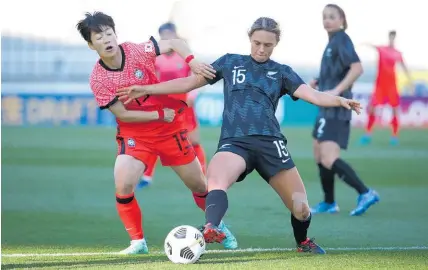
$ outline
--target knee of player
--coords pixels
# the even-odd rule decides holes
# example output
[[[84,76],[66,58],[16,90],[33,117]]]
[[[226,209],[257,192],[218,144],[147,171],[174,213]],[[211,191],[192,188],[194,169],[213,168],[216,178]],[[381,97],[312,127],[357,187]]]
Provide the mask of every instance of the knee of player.
[[[307,220],[309,217],[311,212],[309,207],[307,204],[299,210],[293,210],[292,214],[293,214],[295,218],[301,221]]]
[[[202,184],[195,185],[195,186],[192,190],[192,192],[201,193],[203,193],[207,191],[207,184],[205,183],[200,183]]]
[[[190,188],[192,192],[201,193],[203,193],[207,191],[207,182],[205,178],[206,177],[200,177],[193,179],[191,182]]]
[[[325,168],[330,169],[331,169],[333,164],[338,157],[336,155],[325,151],[321,153],[319,163],[321,163]]]
[[[130,183],[116,183],[115,190],[116,188],[116,193],[121,194],[129,194],[133,192],[135,187],[136,186]]]
[[[209,176],[207,180],[208,184],[208,189],[209,191],[214,190],[222,190],[226,191],[230,185],[227,180],[222,178],[223,177],[217,177]]]
[[[301,220],[306,220],[310,215],[310,209],[308,203],[307,197],[305,193],[295,192],[292,199],[293,203],[292,210],[291,208],[292,213],[296,219]]]

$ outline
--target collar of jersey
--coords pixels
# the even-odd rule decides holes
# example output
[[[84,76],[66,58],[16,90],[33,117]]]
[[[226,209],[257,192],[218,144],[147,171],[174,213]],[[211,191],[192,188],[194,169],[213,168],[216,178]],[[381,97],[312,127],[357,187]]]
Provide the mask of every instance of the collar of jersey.
[[[342,29],[339,30],[333,33],[329,36],[329,40],[330,40],[334,37],[340,33],[343,33],[345,31]]]
[[[105,69],[108,71],[118,72],[123,71],[125,64],[125,54],[122,45],[119,45],[120,50],[122,55],[122,59],[121,66],[119,69],[113,69],[107,66],[102,60],[102,59],[99,60],[99,64]]]
[[[269,57],[266,61],[262,62],[260,62],[256,61],[250,54],[250,59],[255,63],[260,65],[265,64],[270,61],[270,59]]]

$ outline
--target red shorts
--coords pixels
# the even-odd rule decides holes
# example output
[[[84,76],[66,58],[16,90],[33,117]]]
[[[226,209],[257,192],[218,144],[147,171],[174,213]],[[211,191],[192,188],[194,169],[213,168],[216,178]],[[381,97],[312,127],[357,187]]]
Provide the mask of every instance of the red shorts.
[[[390,92],[385,94],[383,93],[374,93],[371,99],[371,105],[374,106],[389,104],[392,107],[398,107],[400,104],[400,97],[398,93],[396,92],[391,92],[393,91]]]
[[[198,125],[197,117],[195,112],[193,108],[190,107],[186,109],[184,121],[185,128],[190,132],[196,129]]]
[[[163,166],[179,166],[191,163],[196,157],[196,155],[190,142],[187,137],[187,130],[182,130],[172,135],[155,137],[129,136],[122,134],[116,136],[118,147],[118,155],[124,154],[129,155],[143,162],[147,166],[150,160],[159,155],[159,157]]]
[[[400,103],[400,98],[396,85],[395,81],[390,80],[392,81],[390,82],[380,81],[376,82],[376,87],[371,99],[371,105],[374,106],[383,105],[388,104],[393,107],[398,107]]]

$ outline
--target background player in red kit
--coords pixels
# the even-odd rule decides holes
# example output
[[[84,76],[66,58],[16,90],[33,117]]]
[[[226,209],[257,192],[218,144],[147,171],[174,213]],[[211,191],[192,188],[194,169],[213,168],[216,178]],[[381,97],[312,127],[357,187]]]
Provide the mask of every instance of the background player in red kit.
[[[116,193],[116,206],[120,217],[131,239],[131,243],[129,247],[121,251],[122,254],[132,254],[149,253],[142,228],[142,214],[138,203],[134,197],[134,189],[145,169],[147,161],[155,156],[159,156],[163,166],[171,166],[191,191],[198,207],[205,211],[205,199],[207,192],[206,180],[199,162],[190,143],[187,138],[187,131],[183,129],[183,112],[188,106],[181,101],[167,96],[146,96],[134,100],[129,104],[125,105],[117,98],[116,93],[117,89],[135,85],[144,85],[158,82],[155,72],[155,62],[156,56],[174,50],[186,59],[194,73],[213,78],[212,69],[209,65],[201,64],[194,60],[186,43],[182,40],[163,40],[158,43],[153,37],[147,42],[140,44],[126,42],[118,45],[115,29],[115,23],[111,17],[99,11],[92,14],[87,13],[85,18],[78,23],[77,27],[82,37],[87,41],[90,48],[96,51],[100,57],[94,68],[90,78],[90,85],[96,100],[101,109],[109,109],[116,117],[118,150],[114,170],[114,174]],[[228,239],[236,243],[236,239]]]
[[[192,106],[196,97],[193,92],[191,93],[178,94],[168,95],[172,97],[186,102],[190,106],[183,112],[184,116],[184,120],[185,128],[188,132],[188,137],[202,166],[204,173],[206,166],[206,160],[204,148],[200,144],[200,138],[197,118],[194,110]],[[160,82],[162,82],[185,77],[191,75],[191,70],[189,66],[181,56],[173,51],[157,57],[155,66],[156,68],[156,72]],[[152,181],[157,161],[157,157],[153,157],[153,159],[148,162],[146,171],[144,173],[138,186],[136,187],[141,188],[149,185]],[[178,38],[176,30],[176,26],[172,23],[165,23],[159,27],[159,34],[161,39],[164,40],[176,39]]]
[[[388,104],[392,107],[393,114],[391,122],[392,130],[392,136],[389,142],[393,145],[398,144],[398,140],[399,122],[398,117],[400,101],[400,96],[397,87],[395,69],[396,62],[402,65],[404,71],[408,77],[411,83],[411,79],[407,67],[404,62],[402,53],[395,48],[396,31],[389,31],[389,44],[386,46],[380,46],[370,45],[377,50],[379,55],[378,66],[378,72],[375,84],[375,89],[368,107],[368,120],[366,128],[366,134],[361,139],[361,144],[367,144],[371,142],[371,133],[376,119],[375,114],[376,106]]]

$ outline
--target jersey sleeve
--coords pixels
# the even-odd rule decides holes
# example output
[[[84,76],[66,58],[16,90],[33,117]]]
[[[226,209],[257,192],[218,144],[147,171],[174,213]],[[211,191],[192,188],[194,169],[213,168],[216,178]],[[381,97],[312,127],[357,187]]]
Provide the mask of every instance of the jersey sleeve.
[[[282,69],[282,95],[286,95],[286,94],[290,95],[291,98],[296,101],[298,98],[294,96],[294,92],[303,84],[306,84],[303,80],[291,67],[284,65]]]
[[[90,86],[95,98],[98,105],[102,110],[108,108],[117,102],[118,102],[118,98],[116,95],[115,91],[106,87],[101,83],[97,81],[90,81]]]
[[[349,36],[345,34],[340,40],[338,48],[339,59],[345,67],[349,67],[351,64],[360,62],[360,60],[353,43]]]
[[[214,69],[216,72],[216,76],[212,79],[205,78],[210,85],[212,85],[219,81],[219,80],[223,79],[223,70],[224,70],[227,59],[228,54],[225,54],[212,63],[211,65]]]
[[[155,64],[156,60],[156,57],[160,55],[160,51],[159,46],[155,38],[152,36],[147,42],[141,43],[137,45],[139,52],[144,58]]]

